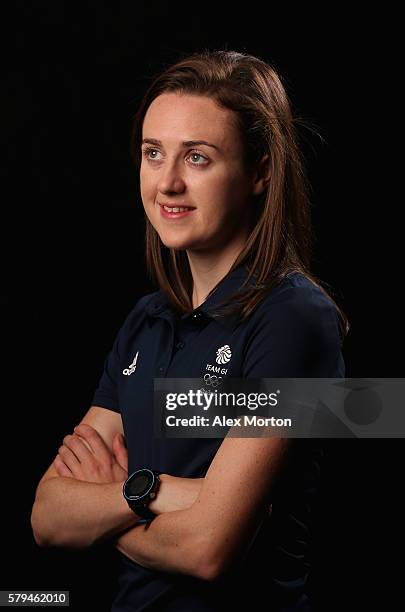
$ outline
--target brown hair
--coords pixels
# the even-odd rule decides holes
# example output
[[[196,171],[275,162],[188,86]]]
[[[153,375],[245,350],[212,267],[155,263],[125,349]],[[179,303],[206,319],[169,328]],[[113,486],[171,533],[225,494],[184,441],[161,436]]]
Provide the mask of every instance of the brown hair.
[[[152,101],[166,91],[208,96],[221,106],[234,111],[244,145],[246,165],[253,168],[265,154],[270,156],[270,181],[264,193],[257,197],[251,230],[245,245],[231,269],[243,264],[247,267],[248,277],[240,290],[218,306],[216,316],[237,312],[242,319],[247,318],[272,288],[291,272],[301,272],[317,286],[335,305],[338,312],[342,337],[349,331],[349,324],[346,316],[320,282],[310,271],[313,241],[310,213],[309,186],[305,173],[295,125],[299,121],[293,118],[288,97],[279,75],[269,64],[254,56],[233,51],[218,50],[206,51],[186,57],[169,67],[155,78],[144,95],[134,119],[131,137],[131,154],[137,168],[141,166],[141,149],[143,120]],[[167,248],[147,217],[146,220],[146,263],[149,274],[167,296],[176,311],[183,313],[192,311],[192,278],[186,251]],[[248,282],[252,277],[255,283]]]

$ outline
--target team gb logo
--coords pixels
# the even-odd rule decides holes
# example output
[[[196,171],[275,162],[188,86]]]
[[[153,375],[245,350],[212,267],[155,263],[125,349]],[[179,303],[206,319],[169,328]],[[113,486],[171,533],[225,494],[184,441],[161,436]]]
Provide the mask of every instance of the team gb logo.
[[[216,351],[217,358],[216,356],[216,362],[219,364],[224,364],[229,362],[232,356],[232,352],[229,345],[225,345],[221,347]]]

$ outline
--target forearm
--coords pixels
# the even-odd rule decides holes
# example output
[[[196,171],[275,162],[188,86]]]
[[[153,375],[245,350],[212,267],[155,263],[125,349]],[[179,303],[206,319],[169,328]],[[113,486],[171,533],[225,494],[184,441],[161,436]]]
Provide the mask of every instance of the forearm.
[[[192,575],[205,580],[215,580],[223,568],[221,554],[216,554],[216,547],[212,545],[215,535],[205,519],[205,514],[197,500],[205,479],[190,479],[178,478],[162,475],[163,479],[160,490],[155,500],[150,504],[150,508],[158,515],[152,522],[146,525],[137,525],[113,538],[116,547],[131,560],[147,568],[162,571]],[[231,550],[231,557],[236,560],[246,555],[257,535],[264,520],[270,516],[272,505],[257,512],[232,546],[225,537],[224,547]],[[183,510],[173,511],[169,504],[173,504],[175,498],[179,506],[183,505]]]
[[[73,478],[58,477],[47,480],[38,487],[31,517],[31,522],[35,539],[40,546],[61,546],[82,548],[90,546],[99,540],[110,537],[134,525],[139,519],[129,508],[122,494],[122,482],[116,482],[103,484],[80,481]]]
[[[179,477],[162,473],[160,476],[160,484],[158,494],[155,499],[152,500],[149,505],[150,510],[157,515],[167,512],[181,510],[185,510],[191,507],[199,495],[204,478],[195,478]]]
[[[221,560],[221,555],[214,554],[215,548],[212,544],[213,536],[197,504],[186,510],[162,513],[147,525],[138,525],[113,538],[117,548],[131,560],[146,568],[165,572],[190,575],[208,581],[215,580],[226,567]],[[244,531],[237,542],[237,546],[231,546],[225,542],[223,547],[230,546],[235,553],[227,565],[244,557],[253,543],[264,521],[268,515],[268,510],[264,510]]]
[[[193,557],[195,553],[195,529],[190,529],[192,522],[191,512],[185,512],[192,507],[199,495],[204,478],[190,478],[176,477],[161,473],[161,482],[158,495],[149,505],[150,509],[158,516],[148,525],[138,525],[114,538],[114,542],[119,550],[128,557],[139,564],[149,568],[164,571],[185,573],[190,574],[199,570],[193,566]]]
[[[138,525],[113,539],[118,549],[133,561],[147,568],[166,572],[200,576],[202,572],[201,565],[204,559],[204,540],[199,536],[193,509],[187,509],[178,511],[166,512],[157,516],[154,520],[147,524]]]

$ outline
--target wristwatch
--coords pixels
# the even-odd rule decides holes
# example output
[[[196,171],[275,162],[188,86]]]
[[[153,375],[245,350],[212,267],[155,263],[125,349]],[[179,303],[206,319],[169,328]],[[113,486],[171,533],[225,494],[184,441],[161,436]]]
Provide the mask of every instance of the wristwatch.
[[[160,482],[159,476],[161,472],[151,469],[143,468],[135,471],[128,477],[123,486],[123,494],[130,508],[139,516],[145,519],[152,519],[156,516],[148,507],[150,501],[156,497]]]

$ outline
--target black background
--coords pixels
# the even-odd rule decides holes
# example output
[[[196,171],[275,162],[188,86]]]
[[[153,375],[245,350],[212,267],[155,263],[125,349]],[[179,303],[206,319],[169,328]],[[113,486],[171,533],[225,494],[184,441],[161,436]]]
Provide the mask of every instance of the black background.
[[[297,114],[313,123],[321,137],[306,129],[302,134],[312,192],[314,222],[317,239],[313,270],[335,290],[335,296],[350,318],[351,330],[344,346],[348,377],[403,377],[403,334],[400,325],[402,271],[398,256],[402,242],[399,198],[394,192],[398,170],[391,138],[397,139],[396,74],[390,62],[396,53],[394,22],[380,13],[356,15],[340,6],[340,12],[312,15],[292,9],[279,16],[270,5],[221,5],[217,3],[184,4],[154,1],[138,7],[132,2],[57,2],[14,2],[2,20],[3,60],[2,128],[5,158],[2,164],[1,249],[2,273],[1,300],[3,452],[1,589],[70,589],[72,609],[108,610],[116,578],[116,554],[106,546],[82,552],[38,549],[33,539],[29,520],[36,484],[53,459],[63,438],[87,411],[107,353],[123,320],[138,297],[154,289],[146,278],[143,254],[143,213],[129,156],[129,132],[133,113],[149,78],[184,53],[207,48],[226,48],[256,54],[280,71]],[[403,545],[402,440],[361,440],[331,440],[325,466],[316,527],[312,588],[320,610],[367,609],[370,604],[398,605],[396,557]],[[272,609],[264,603],[254,609]]]

